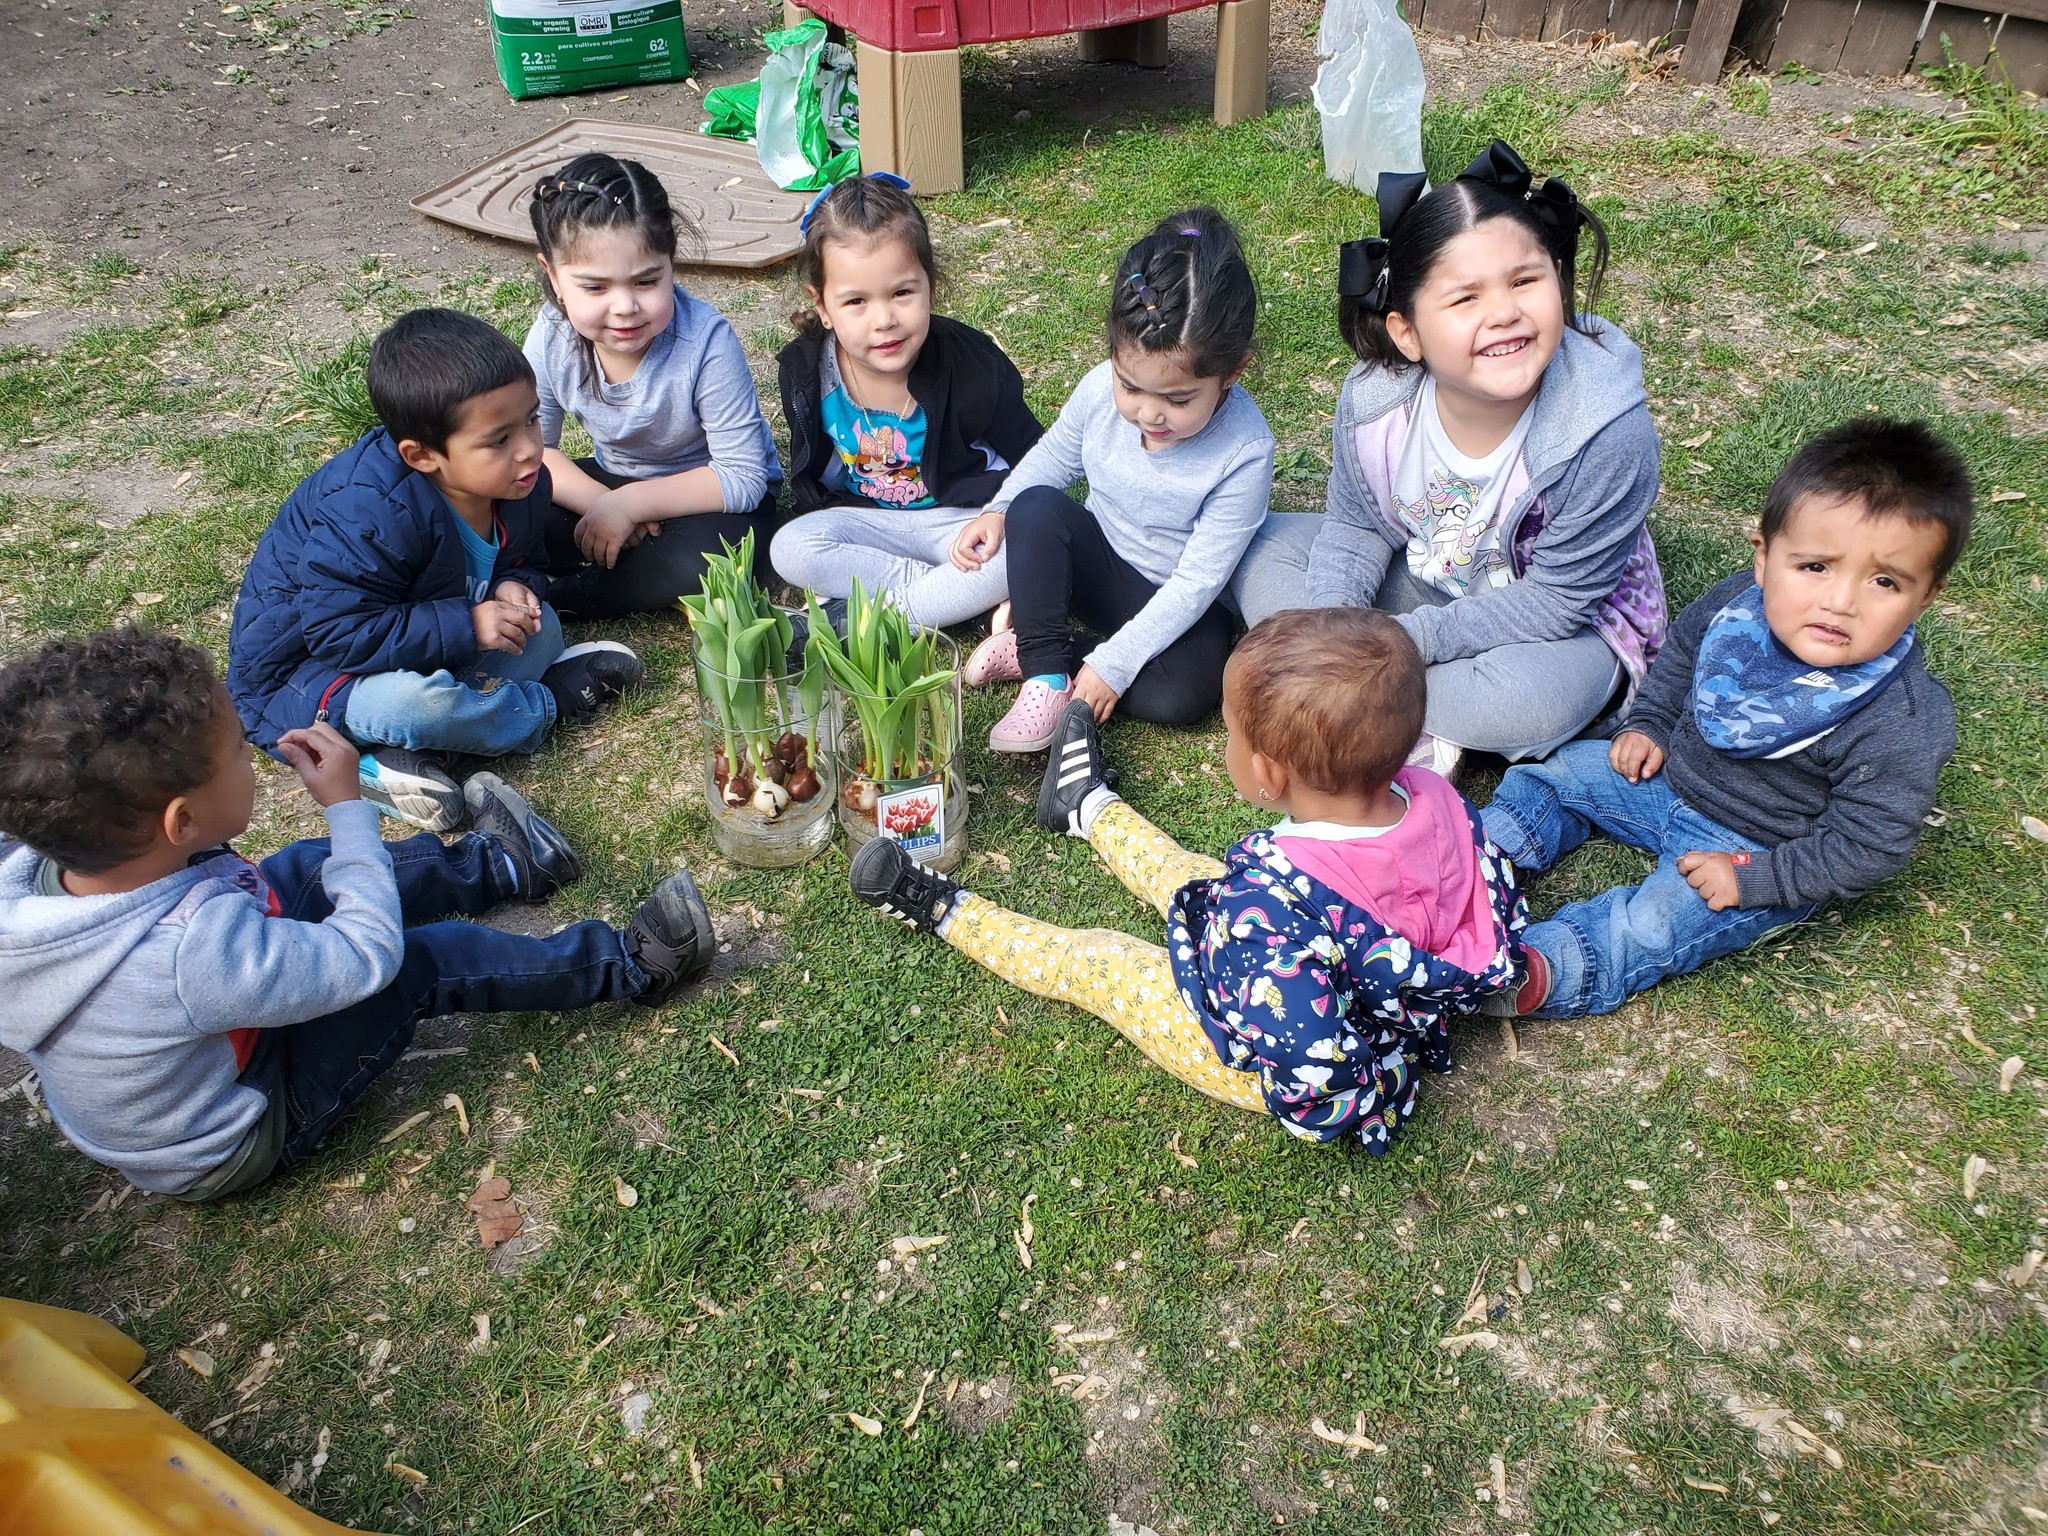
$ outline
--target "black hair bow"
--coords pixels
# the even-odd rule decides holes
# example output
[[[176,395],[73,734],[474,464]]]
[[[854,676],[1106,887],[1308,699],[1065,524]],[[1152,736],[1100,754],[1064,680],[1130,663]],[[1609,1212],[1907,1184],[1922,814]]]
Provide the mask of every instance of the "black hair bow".
[[[1510,197],[1524,199],[1545,233],[1545,243],[1553,258],[1562,259],[1575,251],[1578,233],[1585,224],[1585,211],[1573,190],[1561,178],[1547,176],[1541,186],[1532,186],[1533,175],[1516,151],[1504,142],[1497,139],[1461,173],[1460,179],[1490,184]]]
[[[1429,189],[1426,174],[1382,172],[1378,179],[1376,197],[1379,209],[1379,236],[1342,243],[1339,253],[1339,297],[1345,301],[1355,303],[1374,313],[1385,313],[1389,281],[1389,239],[1402,218]]]

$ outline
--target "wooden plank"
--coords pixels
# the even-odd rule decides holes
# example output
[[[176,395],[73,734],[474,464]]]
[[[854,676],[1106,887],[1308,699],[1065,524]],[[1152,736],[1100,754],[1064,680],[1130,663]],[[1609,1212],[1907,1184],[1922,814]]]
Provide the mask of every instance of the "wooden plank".
[[[1787,7],[1767,56],[1758,61],[1776,70],[1791,62],[1817,72],[1831,72],[1838,67],[1857,9],[1856,0],[1794,0]]]
[[[1607,27],[1611,0],[1550,0],[1542,34],[1542,41],[1585,41]]]
[[[1999,57],[2015,89],[2048,95],[2048,23],[2009,14],[1997,37]]]
[[[1217,25],[1213,111],[1215,123],[1225,126],[1262,115],[1267,111],[1271,37],[1270,0],[1226,0],[1217,7]]]
[[[1939,64],[1945,59],[1941,40],[1945,33],[1957,62],[1979,67],[1984,66],[1990,51],[1992,31],[1999,19],[1977,10],[1944,4],[1936,5],[1928,22],[1916,59],[1917,64]]]
[[[1719,79],[1741,9],[1741,0],[1701,0],[1686,39],[1681,73],[1686,80],[1696,84],[1712,84]]]
[[[1534,40],[1541,37],[1549,0],[1488,0],[1481,24],[1482,35],[1487,39],[1500,38]]]
[[[1788,0],[1744,0],[1730,44],[1733,51],[1748,60],[1760,63],[1768,58],[1784,15],[1788,8]]]
[[[1484,9],[1484,0],[1429,0],[1426,24],[1433,31],[1446,36],[1462,36],[1469,40],[1477,37]]]
[[[1674,29],[1676,14],[1676,0],[1614,0],[1608,29],[1617,37],[1645,43],[1670,35]]]
[[[959,56],[957,48],[895,54],[862,41],[857,46],[857,72],[862,104],[861,162],[864,173],[885,169],[905,177],[920,194],[959,191],[965,184],[961,118]]]
[[[1840,71],[1856,76],[1896,76],[1904,74],[1911,63],[1921,22],[1927,10],[1925,0],[1861,0],[1838,65]]]

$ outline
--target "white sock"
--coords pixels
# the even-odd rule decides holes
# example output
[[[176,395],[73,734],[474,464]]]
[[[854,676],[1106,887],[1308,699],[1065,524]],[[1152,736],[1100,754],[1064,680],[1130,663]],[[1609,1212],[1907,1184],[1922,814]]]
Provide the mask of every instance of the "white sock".
[[[939,922],[935,930],[936,935],[943,939],[947,934],[951,924],[959,909],[960,902],[957,897],[949,907],[945,915]]]
[[[1086,840],[1094,820],[1107,805],[1121,798],[1106,786],[1099,784],[1089,791],[1071,818],[1074,825],[1071,834]]]

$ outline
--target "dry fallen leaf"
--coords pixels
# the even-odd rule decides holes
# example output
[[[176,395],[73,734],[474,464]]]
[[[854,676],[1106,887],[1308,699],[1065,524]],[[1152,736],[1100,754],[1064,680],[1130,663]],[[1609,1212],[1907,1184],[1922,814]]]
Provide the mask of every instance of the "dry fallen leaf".
[[[131,595],[133,601],[139,606],[152,606],[163,602],[166,594],[155,592],[136,592]]]
[[[2016,1054],[2005,1059],[2001,1065],[1999,1077],[1999,1091],[2003,1094],[2009,1094],[2021,1072],[2025,1069],[2026,1063],[2023,1057]]]
[[[617,1204],[628,1209],[635,1207],[639,1201],[638,1191],[615,1173],[614,1178],[614,1194]]]
[[[195,1373],[203,1378],[209,1379],[214,1375],[216,1367],[214,1359],[208,1352],[198,1349],[181,1347],[174,1351],[174,1356]]]
[[[1013,1231],[1013,1239],[1023,1268],[1029,1270],[1034,1266],[1030,1246],[1034,1238],[1035,1230],[1030,1214],[1030,1208],[1037,1198],[1035,1192],[1024,1197],[1020,1209],[1020,1226]]]
[[[406,1464],[395,1461],[385,1463],[386,1470],[416,1486],[425,1487],[429,1481],[426,1474]]]
[[[735,1067],[740,1065],[739,1059],[733,1051],[714,1034],[707,1037],[709,1043]]]
[[[907,1432],[915,1427],[922,1413],[927,1391],[936,1375],[936,1371],[927,1371],[919,1387],[913,1406],[901,1427]]]
[[[1491,1331],[1479,1330],[1445,1337],[1438,1342],[1440,1347],[1455,1355],[1461,1355],[1474,1348],[1492,1349],[1498,1347],[1500,1342],[1498,1335]]]
[[[484,1180],[466,1203],[466,1208],[476,1219],[479,1240],[486,1249],[494,1249],[518,1234],[523,1226],[523,1216],[510,1204],[510,1181],[502,1176],[494,1176]]]
[[[848,1422],[866,1436],[873,1437],[881,1435],[884,1427],[880,1421],[857,1413],[849,1412],[844,1415]]]
[[[1361,1410],[1357,1415],[1353,1429],[1348,1432],[1332,1428],[1319,1416],[1312,1418],[1310,1427],[1312,1433],[1322,1440],[1345,1448],[1348,1457],[1355,1459],[1361,1452],[1370,1452],[1376,1455],[1385,1453],[1386,1447],[1366,1436],[1364,1432],[1365,1416]]]
[[[1094,1345],[1113,1341],[1118,1335],[1115,1327],[1106,1325],[1098,1328],[1076,1331],[1069,1331],[1064,1337],[1063,1342],[1070,1346]]]
[[[1730,1490],[1726,1485],[1714,1482],[1697,1480],[1688,1475],[1682,1475],[1682,1480],[1685,1485],[1694,1489],[1724,1495],[1729,1494]]]
[[[467,1139],[471,1131],[464,1101],[458,1094],[450,1093],[444,1097],[443,1108],[452,1110],[457,1117],[459,1132],[462,1138]]]
[[[2001,490],[1993,493],[1988,499],[1991,504],[2002,504],[2027,500],[2025,493],[2011,490]]]
[[[1694,437],[1681,440],[1681,446],[1690,450],[1698,450],[1711,440],[1714,435],[1712,430],[1708,430]]]
[[[1509,1501],[1504,1458],[1498,1455],[1489,1457],[1490,1479],[1491,1487],[1497,1512],[1503,1516],[1507,1514],[1509,1507]]]
[[[411,1116],[380,1138],[379,1144],[384,1145],[395,1141],[430,1118],[432,1112],[423,1110]]]
[[[2048,843],[2048,823],[2037,817],[2025,814],[2021,819],[2021,826],[2027,836],[2039,842]]]
[[[476,1333],[468,1347],[472,1353],[480,1353],[487,1349],[491,1341],[491,1320],[488,1314],[481,1313],[473,1315],[472,1321]]]
[[[1529,1265],[1526,1259],[1518,1259],[1516,1282],[1517,1290],[1524,1295],[1530,1295],[1533,1291],[1533,1276]]]
[[[1982,1156],[1974,1153],[1967,1158],[1962,1171],[1961,1180],[1962,1195],[1965,1201],[1974,1200],[1982,1180],[1996,1170]]]
[[[1169,1140],[1168,1149],[1179,1165],[1188,1169],[1195,1169],[1199,1167],[1198,1161],[1193,1157],[1183,1152],[1180,1147],[1180,1134],[1177,1130]]]
[[[948,1241],[948,1235],[917,1236],[906,1235],[893,1238],[890,1244],[893,1253],[898,1259],[933,1249]]]

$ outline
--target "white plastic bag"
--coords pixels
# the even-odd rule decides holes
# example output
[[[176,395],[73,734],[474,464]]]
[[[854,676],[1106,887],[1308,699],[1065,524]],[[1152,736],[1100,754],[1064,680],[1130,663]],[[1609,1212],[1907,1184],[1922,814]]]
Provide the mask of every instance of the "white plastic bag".
[[[1420,122],[1425,83],[1415,39],[1392,0],[1326,0],[1315,50],[1324,59],[1314,83],[1313,99],[1321,117],[1326,174],[1373,194],[1381,171],[1416,172],[1421,171]]]

